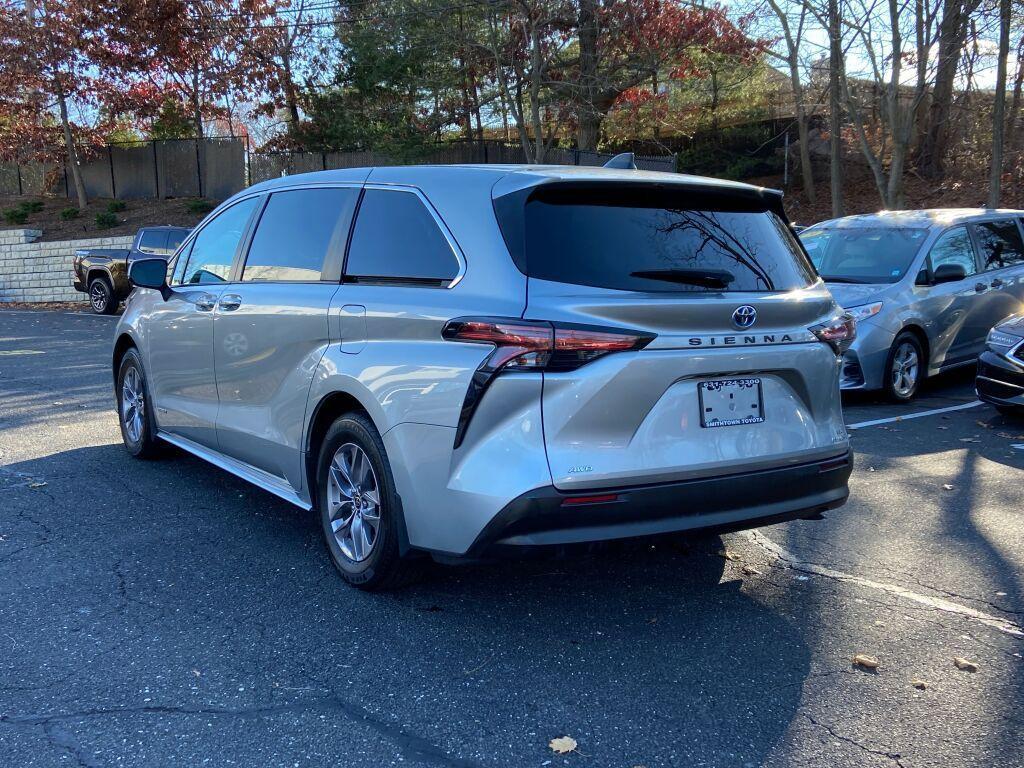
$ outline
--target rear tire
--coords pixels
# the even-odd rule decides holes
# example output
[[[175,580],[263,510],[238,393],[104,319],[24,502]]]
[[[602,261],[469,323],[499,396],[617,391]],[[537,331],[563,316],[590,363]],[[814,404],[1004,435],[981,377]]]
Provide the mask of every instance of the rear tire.
[[[106,315],[114,314],[117,309],[118,303],[115,299],[112,287],[105,277],[96,277],[91,280],[88,285],[88,292],[90,303],[92,310],[95,314]]]
[[[922,345],[917,336],[913,332],[905,331],[897,335],[890,349],[883,374],[883,387],[886,395],[892,402],[907,403],[914,399],[924,378],[927,362]]]
[[[422,573],[423,561],[401,556],[400,551],[401,509],[386,451],[378,432],[370,420],[362,413],[352,412],[339,417],[329,429],[320,448],[316,472],[318,509],[325,541],[333,564],[349,584],[366,591],[380,591],[396,589],[416,581]]]
[[[119,366],[115,393],[122,437],[125,448],[134,458],[145,459],[159,458],[164,452],[164,444],[156,436],[155,421],[152,414],[152,401],[149,394],[148,386],[139,353],[135,348],[131,348],[125,354]]]
[[[995,405],[996,410],[1003,416],[1012,419],[1024,419],[1024,407],[1007,405]]]

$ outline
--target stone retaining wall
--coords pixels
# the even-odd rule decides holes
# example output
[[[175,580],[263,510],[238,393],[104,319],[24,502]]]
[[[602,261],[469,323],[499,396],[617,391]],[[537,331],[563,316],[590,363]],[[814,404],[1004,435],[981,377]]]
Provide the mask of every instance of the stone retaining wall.
[[[133,240],[132,236],[120,236],[48,242],[35,242],[41,235],[40,230],[26,229],[0,230],[0,302],[29,302],[86,301],[86,294],[75,291],[73,287],[72,258],[75,251],[84,248],[128,248]]]

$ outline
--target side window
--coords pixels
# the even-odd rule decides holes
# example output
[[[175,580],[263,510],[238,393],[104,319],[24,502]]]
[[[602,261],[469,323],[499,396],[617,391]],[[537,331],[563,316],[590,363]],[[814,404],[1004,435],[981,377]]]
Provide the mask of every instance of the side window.
[[[249,220],[259,201],[259,197],[252,197],[236,204],[225,210],[203,228],[193,242],[180,282],[182,284],[190,284],[226,281],[229,277],[233,258],[246,229]]]
[[[387,281],[415,280],[442,283],[455,279],[460,269],[457,258],[434,218],[417,195],[410,191],[367,189],[359,209],[350,246],[346,268],[346,278],[371,282],[375,279]]]
[[[983,222],[974,225],[974,230],[979,242],[983,269],[992,270],[1021,264],[1024,260],[1024,243],[1017,223],[1013,218],[1003,220]]]
[[[177,250],[188,234],[188,231],[182,230],[171,230],[168,236],[167,247],[168,255],[173,255]]]
[[[138,250],[143,253],[158,254],[162,254],[166,247],[167,239],[167,230],[148,230],[143,232],[139,243]]]
[[[272,194],[260,218],[250,246],[242,277],[242,281],[320,281],[323,275],[325,263],[330,255],[342,255],[359,192],[356,188],[323,188],[280,192]],[[338,274],[337,265],[334,270],[335,280]]]
[[[966,227],[960,226],[951,229],[942,234],[932,247],[929,257],[933,271],[943,264],[957,264],[963,266],[967,275],[975,274],[977,270],[972,243]]]

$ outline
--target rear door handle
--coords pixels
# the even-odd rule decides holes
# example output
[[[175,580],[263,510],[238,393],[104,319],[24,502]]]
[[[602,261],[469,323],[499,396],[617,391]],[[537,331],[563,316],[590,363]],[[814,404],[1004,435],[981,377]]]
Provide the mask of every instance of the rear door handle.
[[[988,286],[983,283],[979,282],[975,284],[975,290],[979,293],[984,291]]]
[[[196,296],[195,299],[195,305],[197,310],[202,311],[212,311],[216,304],[216,296],[208,293],[204,293]]]
[[[237,294],[225,294],[220,299],[218,306],[221,311],[232,311],[236,310],[241,306],[242,300],[241,296]]]
[[[992,288],[1001,288],[1006,283],[999,278],[995,278],[990,284]]]

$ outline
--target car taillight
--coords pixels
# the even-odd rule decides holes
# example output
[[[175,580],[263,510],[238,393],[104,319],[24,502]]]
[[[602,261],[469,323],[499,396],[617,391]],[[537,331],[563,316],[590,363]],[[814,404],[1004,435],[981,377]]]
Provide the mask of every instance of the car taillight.
[[[610,353],[642,349],[656,337],[652,334],[631,330],[508,318],[456,318],[447,323],[442,332],[443,338],[450,341],[490,344],[495,348],[479,366],[472,379],[464,401],[455,440],[455,448],[460,446],[471,417],[484,392],[496,375],[505,370],[525,370],[558,372],[571,371]]]
[[[856,338],[856,320],[849,312],[844,313],[824,323],[809,328],[821,340],[831,345],[838,355],[844,352]]]

